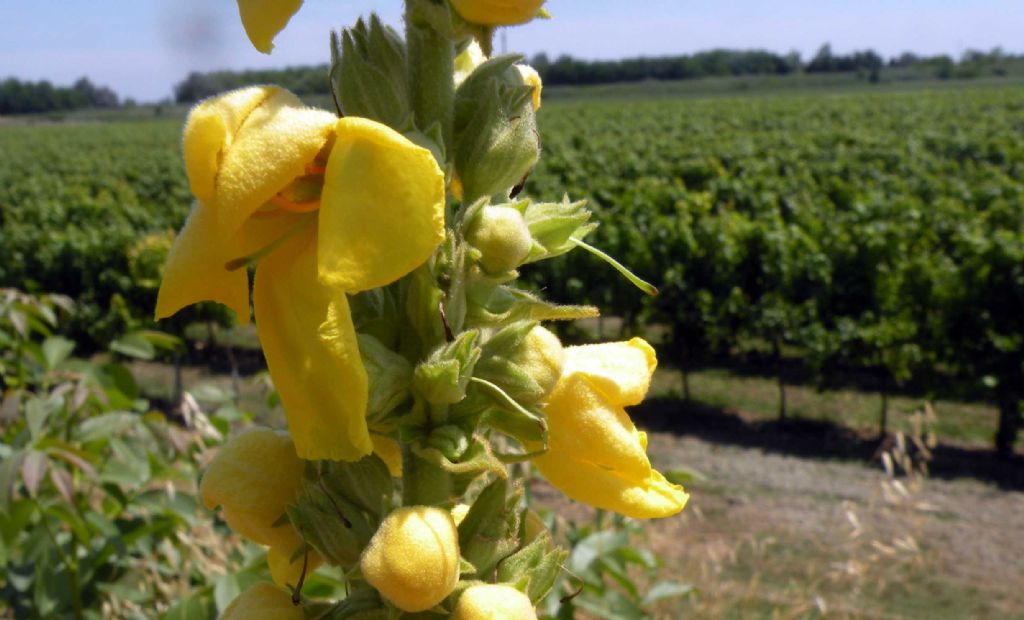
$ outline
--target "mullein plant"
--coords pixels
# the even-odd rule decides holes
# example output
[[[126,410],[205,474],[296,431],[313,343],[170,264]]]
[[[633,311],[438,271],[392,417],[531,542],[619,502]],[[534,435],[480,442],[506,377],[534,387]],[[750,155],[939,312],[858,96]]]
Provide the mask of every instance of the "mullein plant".
[[[531,462],[549,482],[573,499],[635,518],[661,518],[681,512],[689,496],[651,467],[645,440],[623,409],[644,399],[656,364],[654,351],[643,339],[566,348],[541,322],[596,316],[596,308],[552,303],[516,286],[517,268],[583,247],[604,259],[648,293],[654,289],[582,239],[596,226],[582,202],[539,203],[516,195],[541,154],[534,115],[541,104],[541,79],[516,56],[489,56],[494,29],[547,16],[539,0],[406,0],[405,39],[373,16],[331,36],[331,88],[338,114],[305,107],[295,95],[275,86],[254,86],[215,96],[193,107],[183,131],[185,167],[196,202],[167,259],[156,309],[158,319],[204,299],[224,303],[245,323],[250,319],[249,272],[254,272],[251,302],[259,338],[286,416],[288,432],[252,427],[231,439],[210,464],[201,482],[201,498],[237,532],[266,547],[272,581],[247,589],[225,611],[223,618],[529,618],[556,580],[566,554],[523,501],[523,480],[509,474],[510,464]],[[273,39],[301,6],[301,0],[238,0],[243,25],[256,48],[269,54]],[[320,566],[340,567],[349,593],[339,602],[303,597],[303,579]]]

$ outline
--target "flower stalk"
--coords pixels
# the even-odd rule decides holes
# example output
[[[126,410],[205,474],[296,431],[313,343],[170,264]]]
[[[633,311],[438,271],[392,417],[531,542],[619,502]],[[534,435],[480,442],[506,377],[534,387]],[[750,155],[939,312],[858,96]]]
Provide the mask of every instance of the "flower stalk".
[[[681,511],[688,496],[653,469],[646,453],[646,436],[633,426],[624,408],[642,401],[655,366],[654,350],[642,340],[567,348],[539,322],[592,316],[596,309],[550,303],[515,285],[520,267],[580,248],[599,256],[648,295],[657,289],[582,239],[595,227],[583,202],[539,203],[516,195],[541,153],[534,115],[540,107],[541,77],[513,57],[485,58],[494,28],[528,21],[542,13],[542,0],[406,0],[404,39],[374,16],[331,37],[331,89],[342,118],[303,106],[292,93],[268,86],[237,90],[200,103],[191,113],[185,129],[185,161],[197,205],[170,252],[158,303],[158,317],[207,298],[230,306],[243,323],[249,320],[248,267],[255,267],[253,303],[260,340],[284,410],[288,432],[252,428],[227,442],[204,475],[202,493],[207,507],[220,506],[230,527],[266,548],[272,580],[245,591],[223,616],[240,618],[261,606],[298,619],[315,604],[300,597],[302,584],[311,571],[337,569],[345,576],[348,597],[330,605],[328,617],[402,617],[408,613],[457,618],[536,618],[535,607],[554,585],[566,556],[526,505],[531,465],[572,499],[639,518],[661,518]],[[263,11],[259,0],[239,0],[241,15],[254,44],[265,52],[302,1]]]

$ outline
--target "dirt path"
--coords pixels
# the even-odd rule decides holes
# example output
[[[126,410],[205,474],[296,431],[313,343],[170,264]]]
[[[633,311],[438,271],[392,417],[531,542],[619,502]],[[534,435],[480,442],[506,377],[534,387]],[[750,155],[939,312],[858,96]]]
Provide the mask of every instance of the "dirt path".
[[[725,445],[700,438],[657,431],[650,436],[651,459],[662,471],[684,466],[700,471],[707,479],[690,485],[691,504],[680,517],[647,524],[648,544],[665,558],[665,575],[699,585],[700,593],[686,604],[686,613],[700,617],[736,616],[926,618],[1024,618],[1024,492],[1003,490],[975,479],[892,478],[872,463],[800,457],[746,446]],[[556,492],[539,488],[539,498],[570,518],[587,516],[586,508],[565,503]]]

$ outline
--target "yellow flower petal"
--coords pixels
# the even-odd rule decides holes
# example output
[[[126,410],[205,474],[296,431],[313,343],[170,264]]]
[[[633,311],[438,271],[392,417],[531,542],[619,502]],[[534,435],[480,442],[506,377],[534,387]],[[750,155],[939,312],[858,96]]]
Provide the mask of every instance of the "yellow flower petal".
[[[654,350],[647,342],[639,338],[634,338],[626,342],[614,342],[565,348],[565,367],[562,373],[567,376],[576,373],[585,374],[594,386],[601,391],[610,402],[622,406],[636,405],[642,401],[649,389],[650,381],[657,364]]]
[[[222,506],[224,519],[232,529],[255,542],[268,546],[294,550],[301,544],[301,539],[294,527],[289,524],[274,526],[285,512],[285,508],[297,499],[304,466],[288,436],[270,429],[256,427],[235,436],[222,447],[203,475],[199,491],[204,503],[210,509],[218,505]]]
[[[544,409],[549,429],[549,452],[541,460],[560,454],[572,455],[574,460],[585,460],[611,472],[634,479],[643,479],[650,470],[649,460],[640,444],[637,430],[626,412],[620,407],[610,402],[589,382],[587,377],[577,374],[564,378],[551,395]]]
[[[535,17],[545,0],[451,0],[452,5],[463,18],[472,23],[495,26],[519,24],[529,21]]]
[[[682,487],[670,483],[652,467],[646,453],[647,436],[636,429],[621,405],[638,403],[646,392],[656,363],[653,350],[642,340],[634,339],[628,342],[567,348],[563,375],[544,408],[548,427],[548,451],[534,459],[534,463],[549,482],[577,501],[637,518],[656,518],[668,516],[682,510],[689,498]]]
[[[444,176],[430,152],[414,144],[387,126],[366,119],[350,117],[338,120],[336,127],[336,140],[327,163],[319,223],[319,273],[322,281],[353,293],[388,284],[408,273],[427,260],[444,238]]]
[[[409,506],[396,509],[384,519],[363,554],[359,565],[367,582],[403,611],[412,612],[424,611],[440,603],[453,591],[459,580],[460,560],[457,529],[450,512],[431,506]]]
[[[183,148],[186,172],[192,192],[200,201],[212,205],[215,201],[215,185],[220,166],[223,151],[229,146],[242,124],[252,111],[280,89],[272,86],[253,86],[232,91],[200,102],[189,113],[183,132]]]
[[[392,477],[402,477],[402,463],[401,446],[398,441],[387,436],[376,434],[372,434],[371,439],[373,446],[373,452],[384,461]]]
[[[261,261],[257,269],[254,288],[254,306],[258,332],[270,372],[281,399],[298,456],[305,459],[357,460],[373,451],[365,416],[368,398],[368,378],[362,363],[345,293],[339,289],[323,285],[317,278],[316,237],[315,222]]]
[[[638,519],[650,519],[670,516],[683,510],[689,497],[682,487],[668,482],[658,471],[651,469],[648,477],[641,479],[624,479],[594,464],[577,462],[559,464],[555,461],[545,461],[543,465],[538,462],[538,469],[551,484],[573,499],[591,506],[612,511]]]
[[[204,203],[196,202],[182,230],[176,238],[168,254],[158,295],[155,313],[156,320],[170,316],[186,306],[202,301],[214,301],[224,304],[235,312],[240,323],[248,324],[250,316],[248,270],[244,267],[228,271],[224,265],[230,261],[249,255],[280,237],[296,221],[297,215],[282,211],[248,220],[235,235],[226,235],[222,233],[213,209]]]
[[[451,620],[536,620],[537,617],[532,602],[524,593],[508,585],[502,584],[482,584],[469,587],[460,595],[454,611],[451,616]]]
[[[278,89],[250,112],[223,152],[216,182],[215,206],[221,226],[228,234],[238,230],[251,215],[297,177],[304,174],[306,165],[312,161],[327,142],[334,128],[336,117],[328,112],[303,107],[300,101],[290,92]]]
[[[296,588],[302,575],[304,559],[301,555],[295,560],[290,561],[297,547],[286,550],[272,546],[267,553],[267,560],[271,575],[275,583],[283,587]],[[306,577],[312,574],[314,570],[322,564],[322,557],[314,550],[309,548],[306,560]]]
[[[243,592],[232,601],[220,616],[220,620],[305,620],[305,614],[302,607],[293,605],[290,594],[268,582],[259,582]]]
[[[298,11],[302,4],[302,0],[237,0],[241,20],[248,36],[254,47],[262,53],[269,54],[273,48],[273,40],[280,31],[282,31],[292,16]]]

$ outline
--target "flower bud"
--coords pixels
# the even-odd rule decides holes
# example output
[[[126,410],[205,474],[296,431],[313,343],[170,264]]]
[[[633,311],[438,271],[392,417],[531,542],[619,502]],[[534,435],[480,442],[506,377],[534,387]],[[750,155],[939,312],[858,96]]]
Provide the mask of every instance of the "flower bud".
[[[413,386],[417,393],[432,404],[453,404],[461,401],[466,395],[466,388],[473,374],[473,370],[480,356],[480,349],[477,345],[479,338],[479,332],[472,330],[461,333],[454,342],[448,343],[436,349],[422,362],[415,369],[413,375]]]
[[[524,84],[533,88],[532,100],[531,101],[534,111],[540,110],[541,104],[542,81],[538,72],[532,66],[521,64],[516,64],[515,67],[517,69]]]
[[[532,100],[536,89],[525,83],[520,73],[513,67],[517,56],[503,56],[491,59],[479,65],[462,83],[456,91],[454,118],[454,145],[456,170],[464,190],[464,202],[470,203],[484,196],[506,195],[532,169],[539,159],[540,149]]]
[[[456,56],[455,61],[455,66],[454,81],[456,88],[481,64],[488,59],[477,41],[472,40],[465,49]]]
[[[526,595],[513,587],[502,584],[482,584],[472,586],[465,590],[459,598],[452,616],[452,620],[536,620],[537,617],[532,603]]]
[[[221,620],[305,620],[305,614],[301,606],[296,606],[292,603],[291,596],[283,590],[268,582],[259,582],[243,592],[232,601],[220,616]]]
[[[232,438],[225,444],[204,473],[200,486],[200,493],[204,503],[209,508],[222,505],[224,519],[233,530],[258,543],[279,548],[289,553],[299,546],[300,539],[291,524],[277,525],[287,507],[298,499],[304,464],[296,455],[295,448],[289,436],[266,428],[255,427]]]
[[[529,254],[533,244],[529,229],[520,210],[509,206],[487,206],[482,209],[467,233],[467,240],[482,253],[480,264],[485,272],[491,274],[500,274],[519,267]]]
[[[468,21],[477,24],[493,26],[500,26],[520,24],[530,21],[535,17],[545,0],[451,0],[451,3],[459,14]]]
[[[459,580],[460,565],[459,536],[451,514],[443,509],[430,506],[410,506],[397,509],[386,517],[370,541],[361,559],[361,568],[366,580],[386,598],[403,611],[412,612],[425,611],[440,603],[453,591]]]

